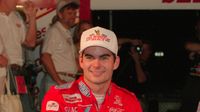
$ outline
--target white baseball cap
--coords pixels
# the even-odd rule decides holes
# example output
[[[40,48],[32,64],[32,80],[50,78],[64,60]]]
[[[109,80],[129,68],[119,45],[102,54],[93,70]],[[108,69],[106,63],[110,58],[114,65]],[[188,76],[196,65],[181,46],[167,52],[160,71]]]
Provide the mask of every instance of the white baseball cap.
[[[71,3],[75,3],[75,4],[79,5],[79,1],[77,0],[58,0],[56,8],[57,13],[58,12],[65,6]]]
[[[94,46],[98,46],[103,47],[109,50],[115,54],[116,55],[117,55],[118,49],[118,45],[117,38],[114,32],[110,30],[97,26],[98,27],[94,27],[87,30],[82,33],[81,38],[80,45],[80,49],[79,53],[80,53],[85,49],[88,47]]]

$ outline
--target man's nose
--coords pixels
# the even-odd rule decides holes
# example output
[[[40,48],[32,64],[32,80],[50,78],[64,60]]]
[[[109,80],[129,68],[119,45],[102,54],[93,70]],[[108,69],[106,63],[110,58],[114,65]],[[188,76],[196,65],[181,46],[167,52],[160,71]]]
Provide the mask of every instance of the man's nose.
[[[99,65],[101,64],[99,59],[95,59],[93,63],[93,66],[97,67],[101,66]]]

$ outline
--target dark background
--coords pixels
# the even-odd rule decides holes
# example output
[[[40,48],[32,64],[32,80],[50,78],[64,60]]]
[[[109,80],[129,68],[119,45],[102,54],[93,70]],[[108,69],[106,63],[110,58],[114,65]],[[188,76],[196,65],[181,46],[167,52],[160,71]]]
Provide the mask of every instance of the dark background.
[[[116,33],[118,37],[126,37],[131,38],[138,37],[142,39],[147,39],[152,41],[153,45],[154,51],[162,51],[165,53],[164,57],[153,57],[151,60],[151,71],[150,71],[152,79],[153,84],[153,88],[157,91],[162,91],[166,92],[175,91],[175,92],[181,90],[185,82],[185,76],[188,75],[188,62],[185,49],[184,48],[184,44],[186,41],[194,36],[195,29],[194,28],[195,23],[199,15],[199,11],[195,10],[115,10],[111,11],[105,10],[98,11],[92,11],[92,15],[93,23],[95,26],[97,25],[109,28],[109,16],[112,15],[112,30]]]

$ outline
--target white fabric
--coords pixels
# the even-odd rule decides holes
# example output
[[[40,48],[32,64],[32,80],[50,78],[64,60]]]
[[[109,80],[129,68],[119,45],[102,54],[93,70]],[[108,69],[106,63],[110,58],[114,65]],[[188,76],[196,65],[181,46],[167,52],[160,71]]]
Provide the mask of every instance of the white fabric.
[[[4,51],[4,46],[2,45],[4,45],[2,41],[3,41],[1,37],[1,34],[0,37],[0,54],[2,55]]]
[[[7,71],[3,68],[0,68],[0,95],[3,94],[5,89],[4,86],[3,82],[5,81],[6,77],[6,75],[3,75],[7,73],[3,73],[2,75],[2,72],[6,72]]]
[[[4,44],[7,58],[8,56],[9,64],[14,64],[23,65],[22,45],[21,47],[21,45],[25,39],[25,26],[22,19],[20,17],[16,12],[11,12],[8,16],[3,13],[0,13],[0,39],[1,37]]]
[[[20,100],[20,96],[18,95],[0,95],[0,109],[1,111],[0,112],[23,112],[22,107],[21,101]]]
[[[117,38],[114,32],[110,30],[100,27],[96,26],[98,27],[94,27],[83,32],[81,36],[80,49],[79,53],[83,51],[86,48],[92,46],[98,46],[106,48],[112,52],[116,55],[117,55],[118,49],[118,45]]]
[[[3,89],[3,85],[2,81],[3,81],[6,75],[6,68],[4,67],[0,67],[0,93],[2,93]],[[2,37],[1,39],[1,34],[0,37],[0,55],[5,56],[4,45]]]
[[[1,81],[5,78],[6,74],[6,68],[4,67],[0,67],[0,94],[2,90],[2,85],[3,85]],[[2,45],[4,45],[0,36],[0,55],[4,56],[5,55],[4,50],[4,46]]]
[[[0,13],[0,54],[5,56],[8,58],[9,64],[17,64],[22,65],[23,63],[22,50],[21,43],[24,41],[25,37],[25,27],[22,20],[19,17],[16,12],[11,12],[8,16],[4,13]],[[3,80],[5,80],[6,72],[6,68],[0,68],[0,93],[4,92],[3,91]]]
[[[52,59],[57,72],[63,72],[70,73],[74,74],[77,73],[77,64],[75,58],[75,54],[76,52],[75,47],[72,40],[71,32],[63,27],[60,22],[57,22],[47,31],[43,46],[42,51],[42,53],[47,53],[51,54]]]
[[[93,93],[96,99],[98,104],[98,108],[100,108],[102,103],[103,103],[104,99],[105,99],[105,95],[100,95]]]
[[[57,5],[56,10],[58,12],[65,6],[71,3],[74,3],[79,4],[78,0],[58,0],[56,7]]]
[[[23,112],[22,104],[20,98],[21,97],[17,94],[11,94],[10,87],[10,75],[8,71],[7,74],[8,72],[7,76],[7,80],[2,81],[4,82],[3,86],[4,85],[5,88],[6,86],[7,93],[5,94],[0,94],[0,112]],[[13,76],[11,79],[12,81]]]

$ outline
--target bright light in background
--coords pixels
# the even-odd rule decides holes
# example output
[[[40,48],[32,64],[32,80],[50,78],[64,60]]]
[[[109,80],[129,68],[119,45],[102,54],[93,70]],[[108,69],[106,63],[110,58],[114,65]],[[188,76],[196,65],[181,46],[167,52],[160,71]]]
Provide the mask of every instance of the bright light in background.
[[[155,57],[164,57],[164,52],[162,51],[156,51],[154,54]]]
[[[23,8],[23,5],[17,5],[16,8],[21,8],[19,9]]]

